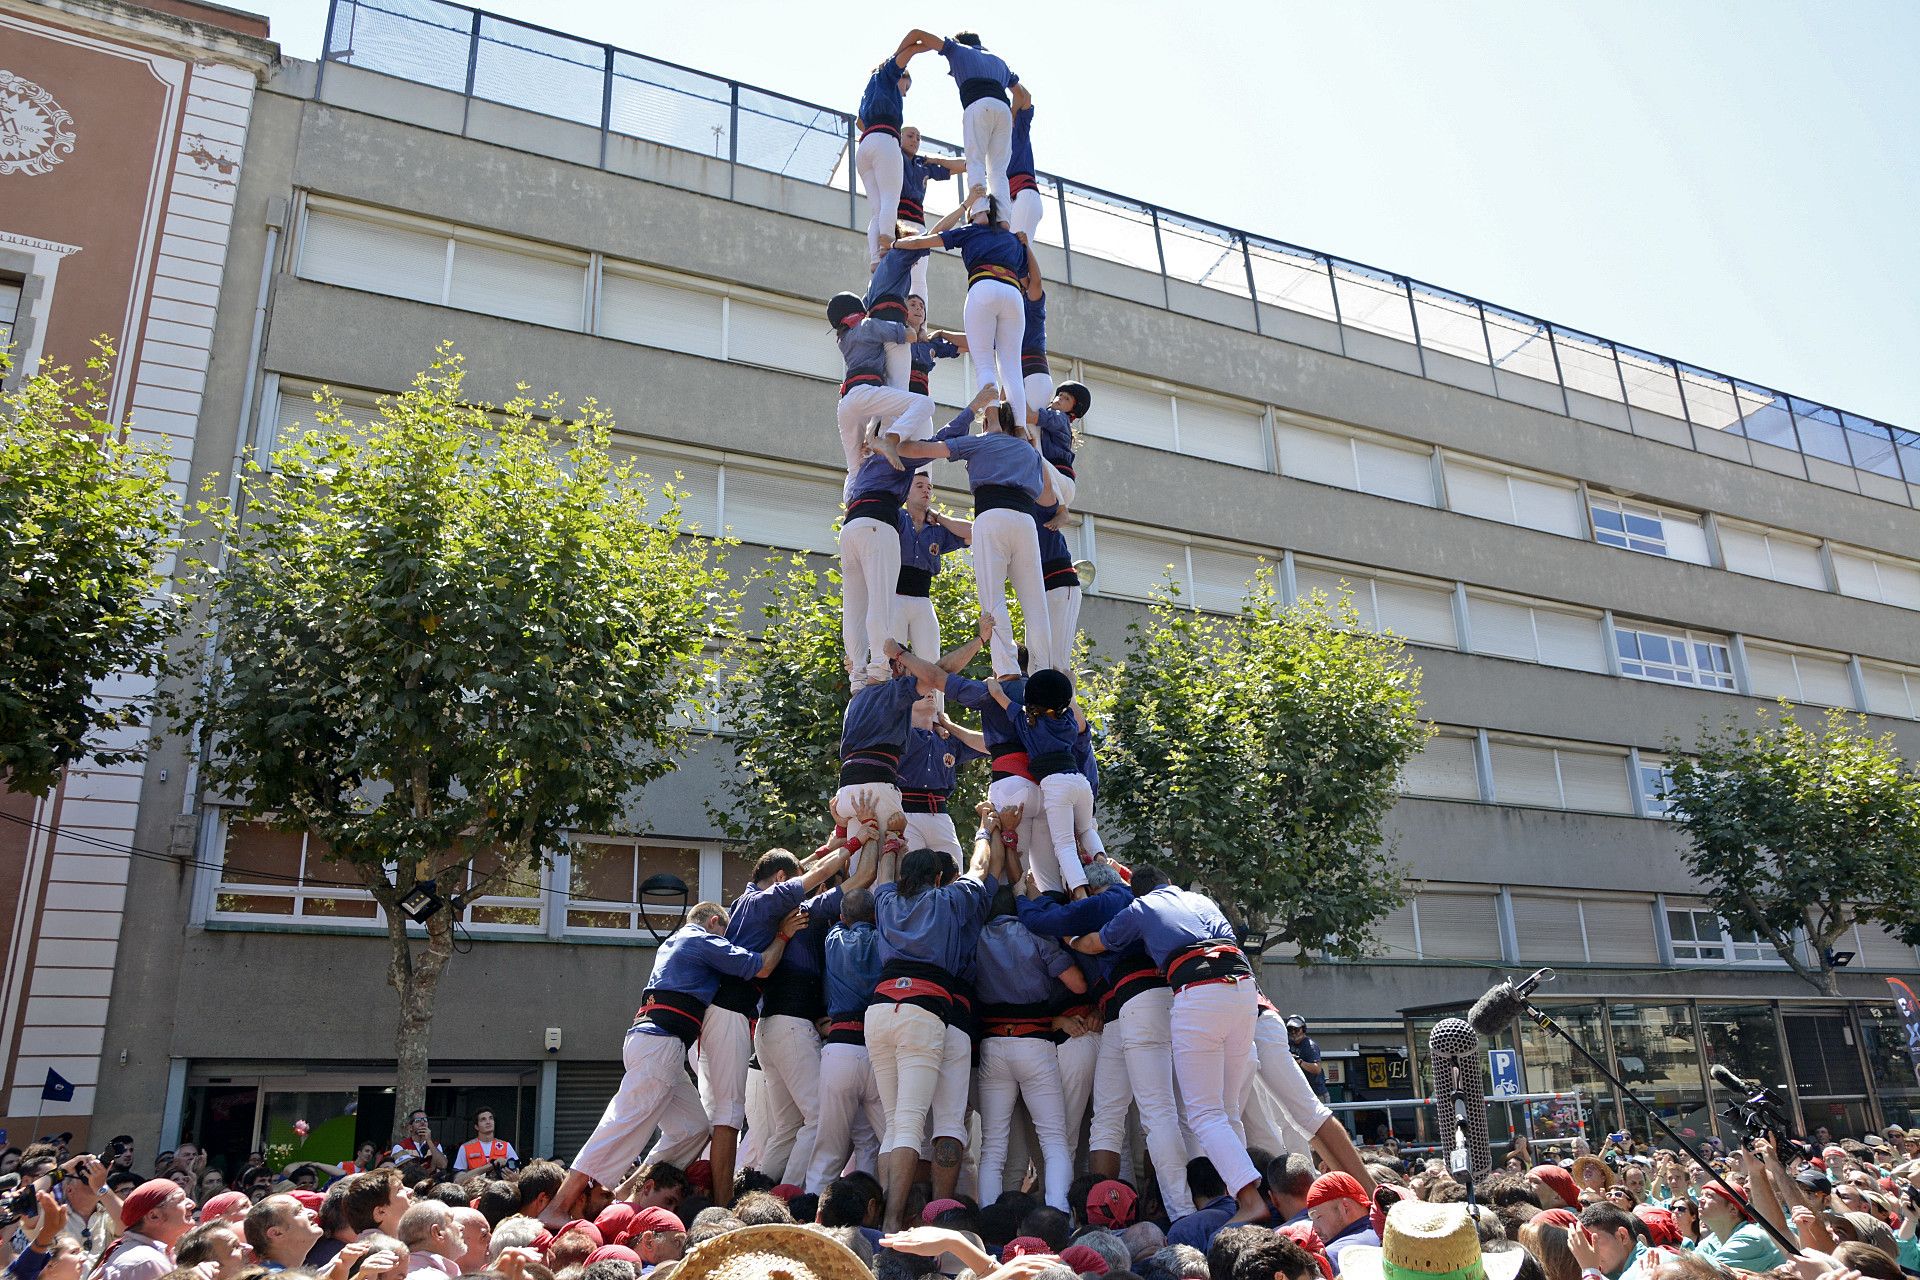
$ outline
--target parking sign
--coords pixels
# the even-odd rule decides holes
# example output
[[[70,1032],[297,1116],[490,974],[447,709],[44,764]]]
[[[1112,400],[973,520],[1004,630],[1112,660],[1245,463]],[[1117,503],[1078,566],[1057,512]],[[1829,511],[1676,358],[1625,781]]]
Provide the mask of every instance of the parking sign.
[[[1497,1097],[1516,1097],[1521,1093],[1517,1051],[1509,1049],[1493,1049],[1488,1051],[1489,1067],[1490,1095]]]

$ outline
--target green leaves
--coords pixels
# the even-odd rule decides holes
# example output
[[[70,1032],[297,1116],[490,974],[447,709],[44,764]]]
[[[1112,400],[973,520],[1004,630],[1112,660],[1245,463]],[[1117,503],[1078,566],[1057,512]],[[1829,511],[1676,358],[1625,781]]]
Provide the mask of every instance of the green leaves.
[[[349,420],[336,402],[323,401],[316,428],[285,442],[266,468],[243,473],[241,513],[203,503],[205,527],[224,540],[224,563],[198,562],[196,575],[208,599],[211,666],[189,718],[209,733],[206,765],[212,786],[324,837],[341,860],[384,882],[388,862],[416,863],[435,876],[462,867],[482,848],[524,869],[556,851],[563,832],[617,827],[635,790],[676,766],[724,624],[721,574],[704,542],[682,537],[672,492],[646,483],[608,457],[610,419],[590,400],[569,418],[558,400],[518,399],[497,410],[462,402],[463,360],[444,346],[432,366],[364,423]]]
[[[1897,753],[1892,735],[1867,736],[1864,718],[1834,709],[1816,731],[1787,714],[1761,713],[1757,730],[1729,724],[1718,731],[1703,731],[1690,756],[1678,755],[1667,792],[1675,817],[1690,839],[1685,861],[1717,911],[1735,928],[1760,932],[1805,980],[1830,995],[1838,990],[1822,953],[1858,920],[1880,922],[1907,941],[1920,942],[1920,775]],[[1805,930],[1814,963],[1803,962],[1797,949],[1795,930]]]
[[[1171,591],[1156,600],[1146,621],[1130,627],[1125,659],[1096,670],[1082,690],[1096,729],[1100,765],[1102,822],[1128,835],[1131,849],[1159,850],[1178,877],[1199,881],[1255,934],[1346,959],[1367,954],[1370,925],[1402,901],[1400,873],[1381,832],[1399,771],[1432,732],[1418,717],[1418,675],[1395,638],[1354,630],[1351,609],[1320,601],[1287,608],[1279,603],[1272,566],[1262,567],[1237,618],[1210,617],[1177,606]]]
[[[169,558],[179,545],[180,501],[168,490],[167,456],[130,441],[125,427],[105,419],[112,352],[104,340],[78,380],[64,367],[36,373],[14,391],[0,393],[0,778],[12,789],[34,795],[50,789],[66,766],[86,760],[109,765],[141,756],[141,746],[106,746],[105,735],[146,725],[151,711],[151,687],[174,668],[167,644],[182,624],[182,600],[168,589]],[[96,696],[95,685],[116,675],[127,676],[110,696]],[[10,366],[0,352],[0,378]]]

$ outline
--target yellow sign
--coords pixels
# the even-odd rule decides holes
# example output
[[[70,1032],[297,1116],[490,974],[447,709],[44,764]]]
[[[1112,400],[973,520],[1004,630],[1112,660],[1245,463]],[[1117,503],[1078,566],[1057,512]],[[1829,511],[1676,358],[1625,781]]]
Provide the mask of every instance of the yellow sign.
[[[1367,1085],[1372,1089],[1383,1089],[1389,1086],[1388,1062],[1383,1057],[1367,1057],[1366,1062]]]

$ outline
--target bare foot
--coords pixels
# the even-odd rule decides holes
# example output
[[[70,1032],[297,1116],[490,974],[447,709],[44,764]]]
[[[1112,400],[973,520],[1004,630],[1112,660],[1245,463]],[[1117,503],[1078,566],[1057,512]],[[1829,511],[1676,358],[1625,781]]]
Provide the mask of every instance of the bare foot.
[[[904,471],[904,465],[901,459],[898,440],[882,430],[874,439],[874,448],[896,470]]]

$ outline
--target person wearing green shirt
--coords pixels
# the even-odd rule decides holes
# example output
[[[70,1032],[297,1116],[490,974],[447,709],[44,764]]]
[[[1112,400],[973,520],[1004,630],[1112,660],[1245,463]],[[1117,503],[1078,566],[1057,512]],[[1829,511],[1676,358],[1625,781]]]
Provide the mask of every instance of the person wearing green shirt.
[[[1786,1257],[1764,1230],[1748,1219],[1746,1212],[1729,1197],[1723,1188],[1711,1183],[1699,1189],[1698,1198],[1703,1235],[1693,1248],[1700,1257],[1723,1266],[1763,1273],[1787,1261]]]

